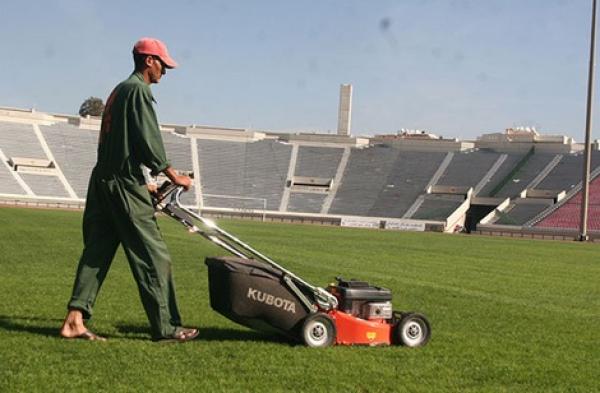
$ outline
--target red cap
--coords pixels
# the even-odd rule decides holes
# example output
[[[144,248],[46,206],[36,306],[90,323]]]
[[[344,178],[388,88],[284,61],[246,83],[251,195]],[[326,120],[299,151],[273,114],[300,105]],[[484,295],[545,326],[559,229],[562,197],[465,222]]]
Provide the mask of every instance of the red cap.
[[[134,54],[138,54],[153,55],[159,57],[164,64],[165,64],[167,68],[174,68],[179,65],[169,56],[166,45],[158,39],[145,37],[139,40],[134,46],[133,51]]]

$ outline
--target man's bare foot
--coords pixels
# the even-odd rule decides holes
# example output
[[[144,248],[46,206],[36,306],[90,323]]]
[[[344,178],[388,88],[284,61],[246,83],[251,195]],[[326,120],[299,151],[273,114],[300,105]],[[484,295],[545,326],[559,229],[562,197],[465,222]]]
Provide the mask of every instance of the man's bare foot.
[[[60,330],[60,334],[63,338],[72,339],[82,339],[89,340],[106,341],[106,338],[97,335],[89,331],[84,325],[82,312],[79,310],[73,309],[68,312],[66,317]]]
[[[76,336],[68,337],[63,336],[63,338],[68,339],[66,340],[79,339],[93,341],[106,341],[108,340],[104,337],[100,336],[88,330],[83,333],[79,335]]]

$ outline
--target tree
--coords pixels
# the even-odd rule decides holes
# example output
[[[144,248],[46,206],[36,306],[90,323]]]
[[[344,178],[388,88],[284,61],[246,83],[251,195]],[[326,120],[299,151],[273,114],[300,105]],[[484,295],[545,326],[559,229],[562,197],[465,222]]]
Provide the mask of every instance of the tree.
[[[104,108],[104,104],[101,98],[91,96],[82,103],[79,110],[79,115],[83,117],[90,116],[96,116],[98,117],[102,115]]]

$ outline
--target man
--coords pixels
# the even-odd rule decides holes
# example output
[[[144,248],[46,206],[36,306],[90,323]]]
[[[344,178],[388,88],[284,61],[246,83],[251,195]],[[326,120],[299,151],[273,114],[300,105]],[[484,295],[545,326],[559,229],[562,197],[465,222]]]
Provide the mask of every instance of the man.
[[[135,69],[131,76],[116,87],[107,100],[103,116],[99,138],[97,163],[90,178],[83,220],[84,249],[78,267],[71,299],[68,305],[68,313],[60,331],[61,337],[94,340],[106,340],[86,329],[84,321],[91,317],[96,297],[109,269],[118,245],[122,244],[138,287],[144,309],[150,322],[152,339],[184,342],[196,338],[199,330],[182,327],[173,285],[170,256],[156,222],[150,195],[146,186],[141,166],[149,168],[154,176],[162,171],[172,182],[188,190],[192,183],[190,177],[179,175],[168,163],[153,104],[154,100],[149,85],[160,81],[167,68],[174,68],[178,65],[169,55],[166,47],[159,39],[143,38],[133,48]]]

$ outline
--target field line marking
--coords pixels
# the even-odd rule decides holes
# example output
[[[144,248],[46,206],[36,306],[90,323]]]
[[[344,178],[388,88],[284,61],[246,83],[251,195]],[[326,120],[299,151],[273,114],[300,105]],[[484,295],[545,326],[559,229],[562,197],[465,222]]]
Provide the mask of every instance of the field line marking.
[[[503,304],[514,305],[537,309],[543,309],[555,313],[568,313],[584,317],[600,317],[600,313],[585,312],[569,307],[562,307],[540,303],[534,303],[528,302],[523,299],[510,297],[505,295],[494,294],[475,289],[468,289],[450,285],[440,284],[428,281],[409,279],[398,279],[394,279],[407,284],[445,290],[462,294],[467,296],[479,298],[488,300]]]

